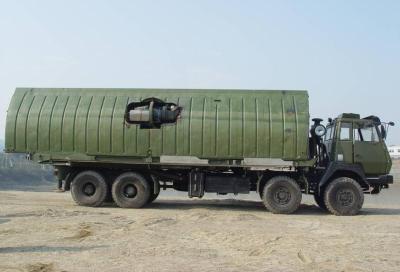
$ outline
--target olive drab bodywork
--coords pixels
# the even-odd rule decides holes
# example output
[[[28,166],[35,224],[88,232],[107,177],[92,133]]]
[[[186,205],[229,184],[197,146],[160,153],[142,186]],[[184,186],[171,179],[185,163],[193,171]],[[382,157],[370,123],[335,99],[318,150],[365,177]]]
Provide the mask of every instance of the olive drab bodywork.
[[[63,160],[77,156],[81,159],[93,159],[89,156],[124,157],[158,157],[162,155],[183,156],[193,156],[198,158],[227,159],[258,158],[277,158],[287,160],[307,160],[308,118],[308,97],[306,92],[271,91],[240,91],[172,90],[160,90],[124,89],[116,90],[94,89],[17,89],[12,99],[7,118],[6,150],[14,152],[26,152],[38,155],[38,160],[53,159]],[[153,97],[168,103],[173,103],[181,107],[181,113],[176,122],[163,125],[159,128],[149,129],[131,123],[126,118],[127,106],[133,103],[139,103]]]
[[[322,119],[315,118],[310,131],[308,95],[305,91],[250,90],[141,89],[109,89],[17,88],[7,112],[5,152],[26,153],[28,158],[38,162],[54,165],[59,182],[59,187],[72,192],[74,200],[80,205],[99,206],[112,190],[112,197],[119,206],[138,208],[155,200],[161,190],[170,188],[188,192],[189,197],[202,197],[206,191],[220,194],[258,192],[267,208],[274,213],[289,213],[296,210],[301,200],[301,193],[314,194],[318,204],[336,214],[349,215],[358,212],[360,193],[377,193],[393,181],[389,174],[391,163],[384,140],[386,133],[383,122],[373,116],[362,119],[356,114],[344,114],[329,122],[326,129],[321,123]],[[345,199],[344,203],[331,203],[333,199]]]

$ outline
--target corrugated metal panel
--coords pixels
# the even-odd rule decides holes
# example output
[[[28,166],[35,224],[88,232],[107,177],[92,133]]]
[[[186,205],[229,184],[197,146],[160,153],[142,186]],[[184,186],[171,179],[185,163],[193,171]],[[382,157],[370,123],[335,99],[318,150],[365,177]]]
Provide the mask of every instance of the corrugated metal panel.
[[[195,156],[201,158],[230,158],[234,159],[247,158],[280,158],[288,160],[298,160],[307,159],[309,114],[308,109],[308,97],[306,92],[284,91],[191,90],[94,89],[17,89],[11,101],[7,116],[6,147],[7,151],[53,154],[71,154],[144,157],[149,156],[157,157],[162,155]],[[176,124],[165,125],[158,129],[142,129],[136,125],[125,125],[124,118],[126,105],[133,101],[137,102],[149,97],[156,97],[168,102],[173,102],[183,107],[181,117]]]

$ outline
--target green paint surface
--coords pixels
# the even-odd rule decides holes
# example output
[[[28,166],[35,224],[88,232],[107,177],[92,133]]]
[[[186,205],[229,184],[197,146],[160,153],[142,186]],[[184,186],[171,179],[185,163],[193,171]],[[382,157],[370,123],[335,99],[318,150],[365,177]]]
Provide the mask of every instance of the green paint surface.
[[[6,151],[28,153],[46,156],[53,156],[69,160],[73,157],[88,158],[92,156],[123,157],[158,157],[162,155],[187,156],[209,159],[276,158],[287,160],[307,160],[309,117],[308,95],[306,91],[250,90],[138,89],[60,89],[18,88],[15,92],[8,110],[6,126]],[[142,129],[137,125],[127,125],[124,120],[125,108],[129,102],[138,101],[151,97],[155,97],[168,102],[173,102],[184,108],[180,119],[174,124],[167,124],[158,129]]]

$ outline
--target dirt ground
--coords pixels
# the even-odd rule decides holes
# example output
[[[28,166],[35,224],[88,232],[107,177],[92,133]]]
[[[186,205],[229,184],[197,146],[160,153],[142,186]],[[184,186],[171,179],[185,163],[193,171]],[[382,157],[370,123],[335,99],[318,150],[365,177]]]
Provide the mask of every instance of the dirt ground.
[[[69,193],[40,192],[0,190],[0,271],[22,271],[39,272],[62,271],[249,271],[400,271],[400,183],[378,195],[366,197],[366,202],[360,215],[352,217],[338,217],[325,213],[315,206],[311,198],[303,196],[303,205],[294,215],[274,215],[266,211],[259,200],[253,195],[236,199],[212,199],[213,195],[201,200],[192,200],[179,195],[162,194],[156,202],[143,209],[121,209],[111,205],[99,208],[80,207],[74,204]]]

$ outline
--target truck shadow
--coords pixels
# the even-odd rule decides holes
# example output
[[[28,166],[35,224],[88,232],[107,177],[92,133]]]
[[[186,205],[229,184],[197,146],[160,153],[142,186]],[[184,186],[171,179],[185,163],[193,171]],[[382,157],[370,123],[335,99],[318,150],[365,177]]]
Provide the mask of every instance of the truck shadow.
[[[400,209],[394,208],[363,208],[360,213],[360,215],[400,215]]]
[[[365,216],[372,215],[400,215],[400,209],[392,208],[362,208],[360,212],[359,211],[359,215]],[[296,213],[296,214],[303,215],[301,214],[308,215],[331,215],[333,216],[330,212],[322,210],[318,206],[314,205],[310,205],[302,204]]]
[[[218,200],[166,200],[157,200],[146,207],[146,209],[169,210],[183,210],[198,209],[221,210],[239,211],[248,212],[264,213],[267,211],[261,201],[234,200],[230,199]],[[294,214],[297,215],[305,215],[328,216],[332,215],[328,212],[323,210],[316,205],[302,204]],[[380,207],[378,208],[363,208],[359,214],[365,216],[372,215],[400,215],[400,208],[386,208]]]
[[[148,209],[153,209],[182,210],[198,209],[221,210],[236,210],[258,212],[262,212],[266,210],[261,202],[241,200],[224,199],[222,200],[210,200],[204,199],[202,200],[157,200],[146,207]]]
[[[0,254],[5,253],[15,253],[34,252],[32,253],[39,252],[79,252],[89,250],[107,247],[105,246],[70,246],[72,247],[64,246],[18,246],[16,247],[0,247]]]
[[[147,209],[155,209],[180,210],[201,209],[218,210],[241,211],[246,212],[267,213],[266,209],[262,203],[263,202],[258,201],[240,200],[225,199],[221,200],[158,200],[147,206]],[[328,213],[313,205],[302,204],[295,214],[300,215],[329,215]]]
[[[6,223],[10,221],[10,219],[2,218],[1,216],[0,220],[0,224]]]

